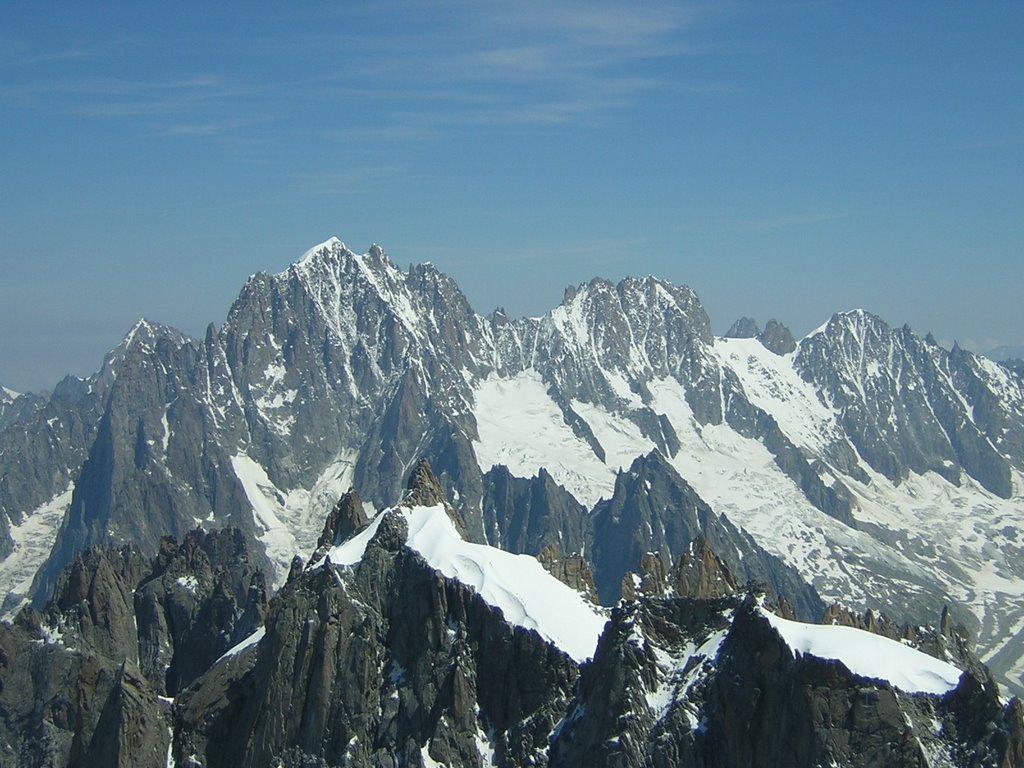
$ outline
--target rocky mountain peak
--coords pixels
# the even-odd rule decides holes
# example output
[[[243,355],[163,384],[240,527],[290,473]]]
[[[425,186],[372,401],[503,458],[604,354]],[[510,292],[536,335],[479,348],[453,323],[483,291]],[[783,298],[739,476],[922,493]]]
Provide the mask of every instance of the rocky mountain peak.
[[[333,236],[321,243],[313,246],[305,251],[303,255],[297,260],[296,264],[302,264],[315,258],[323,258],[342,253],[352,253],[337,236]]]
[[[727,338],[756,338],[761,332],[757,323],[753,318],[747,317],[741,317],[733,323],[724,335]]]
[[[758,338],[765,347],[776,354],[781,355],[788,354],[796,350],[796,342],[791,332],[785,325],[774,319],[769,319],[766,324],[764,330],[758,334]]]
[[[19,422],[25,422],[35,415],[45,404],[47,399],[45,395],[34,393],[20,393],[0,385],[0,431],[9,425]]]
[[[738,590],[738,584],[730,569],[715,553],[704,535],[699,535],[676,560],[669,574],[669,582],[677,595],[705,599],[713,599],[735,594]]]
[[[406,493],[401,503],[404,507],[427,507],[442,506],[460,536],[466,540],[470,539],[465,523],[450,502],[429,462],[425,457],[421,457],[410,474],[406,486]]]
[[[778,355],[786,355],[796,350],[796,343],[790,331],[785,325],[774,319],[770,319],[762,330],[754,319],[749,317],[742,317],[733,323],[724,335],[724,338],[756,338],[769,350]]]
[[[407,481],[407,492],[404,502],[410,506],[416,505],[423,506],[434,506],[447,503],[445,495],[437,478],[432,469],[428,460],[424,457],[418,460]]]
[[[326,519],[323,530],[317,542],[317,551],[335,546],[346,540],[369,524],[370,520],[365,511],[360,496],[354,489],[350,489],[340,499],[331,510]],[[313,560],[319,559],[318,555],[314,555]]]
[[[167,339],[178,347],[192,340],[176,329],[141,317],[133,326],[126,335],[117,349],[131,350],[136,347],[149,352],[160,339]]]

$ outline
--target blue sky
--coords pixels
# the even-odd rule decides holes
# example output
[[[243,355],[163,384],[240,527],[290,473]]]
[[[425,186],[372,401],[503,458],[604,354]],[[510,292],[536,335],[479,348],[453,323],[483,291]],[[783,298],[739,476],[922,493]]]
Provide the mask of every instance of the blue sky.
[[[975,349],[1024,344],[1024,3],[426,3],[396,0],[382,3],[175,3],[1,3],[0,22],[0,383],[18,389],[50,388],[63,373],[90,373],[140,315],[201,335],[208,322],[220,323],[249,273],[281,270],[313,244],[335,234],[359,252],[378,241],[400,266],[429,259],[458,280],[478,312],[503,304],[511,314],[539,314],[559,303],[566,284],[651,273],[695,288],[720,333],[740,315],[779,318],[801,336],[838,310],[863,307],[886,319]]]

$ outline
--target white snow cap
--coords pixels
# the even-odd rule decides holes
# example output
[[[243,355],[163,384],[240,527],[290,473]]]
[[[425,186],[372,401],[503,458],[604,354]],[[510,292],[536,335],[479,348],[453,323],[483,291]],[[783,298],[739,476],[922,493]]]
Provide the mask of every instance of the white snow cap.
[[[332,236],[327,240],[308,249],[299,260],[299,263],[303,262],[325,249],[332,250],[335,245],[345,248],[344,244],[339,238]]]
[[[528,555],[516,555],[488,546],[463,541],[442,505],[429,507],[396,508],[390,512],[400,514],[406,519],[409,531],[406,546],[420,555],[433,569],[472,588],[489,604],[500,609],[508,622],[534,631],[580,663],[592,657],[607,617],[578,593],[549,574],[536,559]],[[328,556],[334,565],[350,566],[359,562],[387,512],[382,512],[360,533],[330,550]]]
[[[910,693],[944,694],[955,688],[961,675],[961,669],[894,640],[857,628],[832,625],[813,625],[784,619],[762,609],[761,613],[775,629],[795,654],[803,654],[840,661],[853,673],[862,677],[885,680],[894,687]]]

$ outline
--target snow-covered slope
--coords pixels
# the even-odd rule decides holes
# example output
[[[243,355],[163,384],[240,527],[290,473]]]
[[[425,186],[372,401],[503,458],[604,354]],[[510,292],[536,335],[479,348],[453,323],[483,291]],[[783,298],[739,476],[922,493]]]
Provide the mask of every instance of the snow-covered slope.
[[[47,567],[50,577],[84,545],[132,540],[153,551],[164,534],[182,535],[195,526],[237,525],[263,543],[281,581],[295,552],[310,551],[326,511],[351,484],[373,508],[384,508],[400,497],[403,479],[419,456],[429,456],[474,541],[483,542],[484,473],[499,463],[521,478],[546,470],[587,508],[613,493],[618,470],[657,449],[712,508],[752,535],[761,547],[796,567],[824,598],[918,622],[934,621],[945,602],[977,632],[981,648],[996,668],[1019,681],[1024,669],[1024,546],[1024,388],[1018,375],[957,348],[947,350],[861,311],[837,314],[788,354],[775,354],[756,339],[716,339],[694,291],[651,277],[613,283],[599,279],[568,289],[563,303],[540,318],[512,320],[499,311],[485,318],[474,312],[454,281],[427,264],[401,270],[376,246],[359,255],[332,237],[277,275],[252,275],[219,329],[212,326],[201,341],[144,320],[135,325],[93,378],[65,382],[21,427],[0,432],[0,531],[22,525],[73,483],[72,499]],[[30,550],[22,546],[17,564],[0,567],[0,589],[22,584]],[[578,532],[571,549],[582,550],[586,536]],[[539,526],[548,518],[539,508],[532,519]]]
[[[798,568],[824,598],[861,609],[870,607],[913,622],[934,622],[944,602],[961,606],[960,619],[973,625],[983,657],[1010,682],[1018,684],[1024,674],[1024,572],[1017,533],[1024,525],[1024,477],[1014,465],[1011,496],[1003,499],[961,468],[954,452],[944,461],[945,473],[906,468],[889,478],[860,456],[849,410],[800,373],[807,339],[795,353],[778,356],[755,339],[717,339],[706,349],[723,383],[735,376],[742,397],[771,417],[785,436],[812,462],[823,483],[850,500],[855,524],[849,525],[817,508],[761,439],[744,434],[728,422],[702,423],[688,401],[686,386],[672,377],[649,377],[638,393],[626,388],[617,400],[570,401],[576,429],[563,422],[533,430],[529,414],[554,412],[553,401],[529,370],[512,377],[485,379],[475,392],[479,439],[474,445],[482,469],[500,461],[526,477],[545,467],[578,498],[587,502],[612,492],[615,470],[658,446],[654,436],[641,430],[645,410],[670,425],[679,445],[670,462],[713,508],[747,530],[762,546]],[[1021,395],[1019,382],[992,363],[971,358],[966,361],[998,396],[1006,435],[1012,436]],[[867,351],[856,366],[844,361],[847,391],[859,393],[860,377],[887,377],[887,360],[899,358],[891,341],[880,360]],[[895,373],[905,391],[926,390],[924,373],[911,377],[905,368]],[[908,415],[893,418],[892,431],[902,435]],[[963,399],[963,415],[970,420],[980,410]],[[858,311],[849,322],[875,323]],[[1020,460],[1009,451],[1011,465]]]
[[[327,556],[333,565],[351,566],[360,562],[367,546],[388,514],[401,515],[408,527],[406,546],[419,554],[430,566],[449,578],[471,587],[490,605],[498,608],[509,623],[536,631],[541,637],[557,646],[578,663],[592,657],[607,616],[573,590],[549,574],[533,556],[515,555],[496,548],[464,541],[457,531],[443,505],[430,507],[398,507],[378,514],[368,527],[350,539],[330,549]]]
[[[767,619],[794,653],[811,655],[819,658],[839,660],[853,673],[867,678],[883,680],[908,693],[925,693],[941,695],[955,689],[963,670],[897,641],[852,627],[810,624],[787,620],[767,611],[760,612]]]

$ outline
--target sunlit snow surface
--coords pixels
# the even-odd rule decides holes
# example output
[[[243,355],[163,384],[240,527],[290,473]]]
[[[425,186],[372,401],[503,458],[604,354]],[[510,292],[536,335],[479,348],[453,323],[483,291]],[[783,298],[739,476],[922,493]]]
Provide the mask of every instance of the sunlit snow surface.
[[[614,484],[614,471],[597,458],[590,446],[578,438],[564,421],[561,411],[548,394],[546,385],[536,371],[525,371],[513,379],[492,377],[482,382],[476,391],[474,414],[480,439],[474,445],[480,465],[485,471],[496,465],[504,465],[516,476],[533,476],[542,465],[558,483],[571,490],[581,503],[591,506],[603,495],[608,496]]]
[[[306,553],[313,549],[327,513],[351,484],[353,461],[348,455],[340,456],[322,472],[311,491],[301,488],[289,491],[280,490],[270,479],[265,469],[248,455],[240,454],[232,457],[232,467],[242,486],[261,531],[257,536],[267,548],[267,554],[276,566],[275,586],[279,586],[287,575],[292,558],[297,554]]]
[[[10,534],[15,547],[9,556],[0,561],[0,589],[6,594],[2,608],[4,615],[11,616],[28,601],[34,576],[49,554],[59,532],[62,520],[71,502],[73,490],[73,483],[65,491],[26,515],[19,525],[11,525]]]
[[[248,636],[224,653],[217,661],[237,655],[241,653],[247,649],[256,645],[262,640],[266,633],[265,627],[261,626]]]
[[[917,603],[927,595],[939,607],[946,594],[973,612],[980,622],[977,635],[978,651],[995,673],[1019,686],[1024,675],[1024,535],[1024,477],[1015,471],[1013,498],[998,498],[964,475],[958,488],[935,474],[911,475],[898,486],[860,461],[869,483],[838,475],[853,495],[855,519],[878,526],[883,536],[851,528],[815,508],[760,441],[745,438],[726,425],[699,425],[679,383],[670,377],[647,381],[648,407],[671,422],[682,446],[670,463],[714,509],[751,534],[763,547],[798,569],[827,602],[838,601],[858,609]],[[607,456],[602,463],[588,443],[569,430],[538,372],[528,370],[510,378],[487,378],[476,385],[474,410],[480,440],[473,445],[482,471],[502,462],[516,475],[530,477],[543,467],[585,505],[610,496],[617,468],[656,448],[623,410],[612,412],[597,404],[572,401],[572,408],[586,421]],[[750,401],[772,415],[789,438],[811,458],[823,457],[827,445],[842,436],[837,412],[821,399],[794,369],[794,355],[775,356],[755,339],[716,339],[711,350],[720,367],[734,372]],[[838,479],[826,466],[821,477],[827,485]],[[923,620],[938,622],[937,608]]]
[[[859,676],[888,681],[891,685],[908,693],[944,694],[956,687],[962,671],[956,667],[894,640],[853,627],[809,624],[784,619],[762,609],[761,616],[764,616],[794,652],[842,662],[850,671]]]
[[[534,630],[578,662],[591,658],[607,618],[578,593],[546,572],[536,559],[527,555],[515,555],[492,547],[466,542],[461,538],[443,507],[439,505],[432,507],[395,508],[392,513],[402,514],[408,525],[407,547],[421,555],[433,569],[472,588],[489,604],[500,609],[506,620],[515,625]],[[350,566],[359,562],[387,512],[375,518],[365,530],[328,552],[332,564]]]

